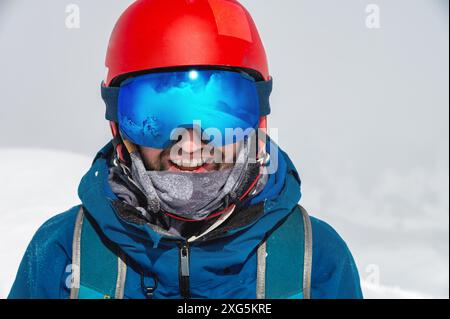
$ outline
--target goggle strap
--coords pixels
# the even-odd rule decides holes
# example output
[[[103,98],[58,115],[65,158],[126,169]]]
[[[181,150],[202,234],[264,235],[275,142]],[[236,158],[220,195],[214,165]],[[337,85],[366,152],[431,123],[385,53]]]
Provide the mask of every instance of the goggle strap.
[[[267,81],[263,81],[255,82],[255,83],[257,90],[259,99],[260,115],[261,117],[269,115],[271,113],[270,100],[270,96],[273,89],[273,79],[272,77]]]
[[[120,87],[107,87],[102,81],[101,86],[101,94],[102,98],[105,103],[106,107],[106,111],[105,118],[110,121],[112,121],[116,123],[118,123],[118,101],[120,89]]]
[[[101,95],[104,102],[105,102],[106,108],[105,118],[110,121],[118,123],[118,102],[120,87],[107,87],[103,81],[101,84]],[[259,99],[260,111],[260,116],[268,116],[271,112],[270,101],[270,97],[273,87],[273,78],[269,78],[271,79],[267,81],[260,81],[255,83],[257,90]]]

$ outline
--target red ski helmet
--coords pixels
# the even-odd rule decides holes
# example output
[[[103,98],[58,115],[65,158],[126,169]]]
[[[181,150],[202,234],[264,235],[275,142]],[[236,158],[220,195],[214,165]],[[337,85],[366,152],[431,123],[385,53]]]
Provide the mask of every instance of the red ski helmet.
[[[106,92],[117,86],[131,75],[169,68],[194,67],[218,67],[244,70],[258,80],[267,83],[260,98],[268,105],[272,79],[269,75],[266,53],[256,26],[249,12],[236,0],[137,0],[121,15],[112,32],[108,47],[106,58],[107,75],[102,87],[102,94],[107,106],[107,116],[115,139],[120,136],[116,120],[108,116],[114,112],[114,108],[109,107],[110,101],[115,99],[114,91]],[[136,151],[136,145],[124,139],[123,142],[128,152]],[[125,158],[122,142],[116,145],[120,160]],[[266,116],[261,116],[259,127],[265,131],[267,124]]]
[[[137,0],[121,15],[111,35],[106,60],[106,66],[108,70],[105,85],[110,86],[114,80],[125,74],[156,69],[186,66],[218,66],[240,68],[258,72],[263,80],[269,80],[268,64],[265,51],[256,26],[248,11],[237,0]]]

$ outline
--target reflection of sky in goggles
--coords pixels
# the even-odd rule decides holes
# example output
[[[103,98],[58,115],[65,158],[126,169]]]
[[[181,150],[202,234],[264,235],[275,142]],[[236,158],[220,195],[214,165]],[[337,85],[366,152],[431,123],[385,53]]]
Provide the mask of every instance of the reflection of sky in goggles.
[[[240,130],[257,129],[260,116],[260,109],[258,93],[255,82],[252,78],[241,73],[219,70],[184,71],[147,74],[129,79],[122,83],[119,93],[117,114],[120,129],[125,138],[139,145],[161,149],[166,147],[177,137],[171,136],[174,130],[185,127],[190,128],[201,124],[201,130],[212,136],[211,142],[216,146],[233,143],[243,139],[242,134],[235,134]]]

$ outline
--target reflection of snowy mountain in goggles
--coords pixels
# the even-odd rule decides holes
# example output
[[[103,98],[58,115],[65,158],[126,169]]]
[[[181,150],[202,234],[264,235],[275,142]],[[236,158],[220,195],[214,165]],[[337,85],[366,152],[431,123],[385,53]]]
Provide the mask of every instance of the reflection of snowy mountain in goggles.
[[[201,125],[200,129],[214,135],[214,144],[221,145],[240,140],[238,133],[232,138],[226,137],[236,130],[241,131],[257,128],[261,114],[259,93],[256,83],[253,79],[241,73],[218,70],[198,70],[147,74],[130,79],[122,83],[118,96],[117,115],[120,129],[124,137],[136,144],[156,148],[165,148],[171,141],[171,135],[176,128],[192,128],[197,122]]]

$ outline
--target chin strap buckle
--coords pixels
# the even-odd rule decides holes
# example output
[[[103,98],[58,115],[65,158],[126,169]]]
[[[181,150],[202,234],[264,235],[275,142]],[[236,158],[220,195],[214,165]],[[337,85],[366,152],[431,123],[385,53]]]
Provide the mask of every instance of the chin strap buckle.
[[[262,166],[267,166],[268,162],[269,164],[270,158],[270,154],[267,152],[262,153],[263,156],[259,159],[256,161]]]

